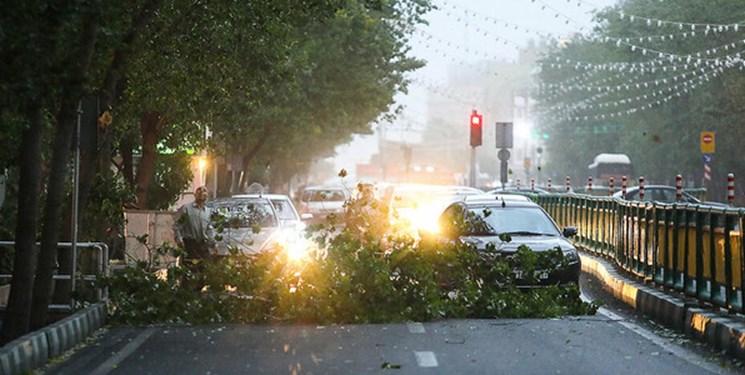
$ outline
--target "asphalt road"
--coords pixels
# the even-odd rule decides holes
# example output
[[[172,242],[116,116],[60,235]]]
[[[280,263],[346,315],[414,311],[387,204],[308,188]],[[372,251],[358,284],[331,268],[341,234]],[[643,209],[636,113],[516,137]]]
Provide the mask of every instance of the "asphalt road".
[[[558,319],[449,320],[422,323],[320,326],[302,325],[232,325],[129,327],[114,328],[101,331],[96,339],[43,371],[49,374],[344,374],[370,373],[429,374],[625,374],[636,372],[659,374],[740,374],[742,369],[700,346],[651,323],[606,300],[606,307],[597,316],[575,316]],[[604,300],[602,290],[590,279],[584,279],[582,288],[586,298]]]

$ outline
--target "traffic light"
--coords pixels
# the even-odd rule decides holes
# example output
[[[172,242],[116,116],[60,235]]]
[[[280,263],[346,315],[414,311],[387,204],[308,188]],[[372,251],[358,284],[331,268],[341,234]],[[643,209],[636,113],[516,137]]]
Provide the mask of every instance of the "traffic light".
[[[483,120],[482,115],[478,114],[476,110],[473,110],[470,119],[470,146],[474,147],[482,145],[482,126]]]

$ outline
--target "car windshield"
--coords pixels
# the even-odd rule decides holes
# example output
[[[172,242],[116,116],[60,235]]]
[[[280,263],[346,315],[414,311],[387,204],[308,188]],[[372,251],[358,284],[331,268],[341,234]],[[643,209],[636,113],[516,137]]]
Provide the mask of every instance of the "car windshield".
[[[240,228],[267,227],[273,227],[277,226],[277,218],[273,209],[269,201],[261,200],[229,200],[231,201],[220,202],[216,203],[213,208],[216,215],[222,216],[226,220],[229,227]]]
[[[498,206],[474,207],[467,210],[467,234],[472,235],[497,235],[501,234],[524,235],[549,235],[553,236],[560,235],[556,227],[547,215],[539,207],[511,207],[503,208]]]

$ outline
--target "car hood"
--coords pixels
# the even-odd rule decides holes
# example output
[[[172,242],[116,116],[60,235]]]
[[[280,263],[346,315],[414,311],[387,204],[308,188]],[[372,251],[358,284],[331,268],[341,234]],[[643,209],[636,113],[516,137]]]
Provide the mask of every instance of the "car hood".
[[[486,250],[487,244],[493,244],[498,251],[504,253],[513,253],[517,251],[520,245],[524,245],[534,251],[543,251],[555,249],[557,246],[564,250],[575,249],[573,245],[565,238],[557,236],[512,236],[511,242],[505,242],[500,240],[499,236],[462,236],[460,241],[474,245],[478,250]]]

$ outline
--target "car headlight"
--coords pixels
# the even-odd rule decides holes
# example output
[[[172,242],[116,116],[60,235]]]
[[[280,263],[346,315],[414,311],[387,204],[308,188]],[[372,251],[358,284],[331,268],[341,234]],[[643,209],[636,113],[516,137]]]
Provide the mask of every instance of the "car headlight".
[[[569,249],[563,249],[563,254],[566,261],[571,264],[579,262],[579,255],[577,250],[573,248]]]

